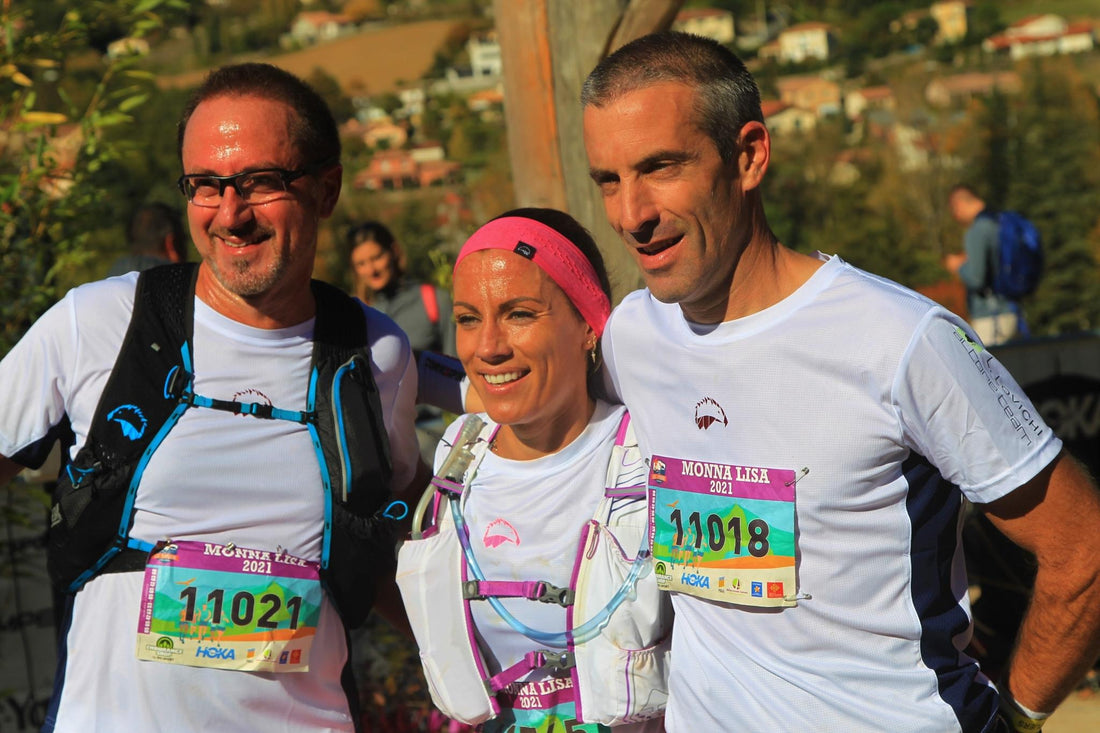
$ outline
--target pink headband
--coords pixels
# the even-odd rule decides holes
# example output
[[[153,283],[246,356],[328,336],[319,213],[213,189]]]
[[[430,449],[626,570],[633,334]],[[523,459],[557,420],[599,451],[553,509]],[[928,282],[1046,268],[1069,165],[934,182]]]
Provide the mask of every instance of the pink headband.
[[[455,267],[470,253],[490,249],[510,251],[530,260],[546,273],[564,292],[588,324],[600,335],[610,313],[610,301],[602,289],[592,264],[570,240],[554,229],[540,222],[523,217],[504,217],[490,221],[478,229],[465,243],[459,253]]]

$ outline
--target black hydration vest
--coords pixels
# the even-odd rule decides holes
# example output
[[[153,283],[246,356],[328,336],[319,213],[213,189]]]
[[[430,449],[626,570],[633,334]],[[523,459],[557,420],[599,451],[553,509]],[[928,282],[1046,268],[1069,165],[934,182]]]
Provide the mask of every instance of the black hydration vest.
[[[332,286],[315,280],[310,284],[317,308],[306,412],[290,411],[259,403],[240,403],[206,398],[193,392],[193,307],[198,264],[158,266],[139,275],[130,325],[99,402],[86,441],[72,461],[62,468],[54,498],[48,542],[48,569],[55,588],[72,594],[98,573],[140,570],[151,546],[129,538],[137,490],[149,459],[187,408],[219,409],[263,419],[293,420],[306,426],[313,440],[325,493],[321,578],[348,629],[360,625],[371,608],[377,578],[394,571],[396,526],[388,511],[392,469],[378,391],[371,373],[365,316],[359,303]]]

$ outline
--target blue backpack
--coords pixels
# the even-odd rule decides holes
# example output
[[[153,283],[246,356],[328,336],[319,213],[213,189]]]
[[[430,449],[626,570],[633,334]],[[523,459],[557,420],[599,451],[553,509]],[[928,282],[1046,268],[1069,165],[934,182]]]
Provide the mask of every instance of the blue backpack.
[[[999,226],[998,261],[993,275],[992,291],[1010,300],[1016,301],[1034,292],[1038,284],[1043,269],[1043,257],[1040,235],[1034,224],[1017,212],[1005,211],[995,215]]]

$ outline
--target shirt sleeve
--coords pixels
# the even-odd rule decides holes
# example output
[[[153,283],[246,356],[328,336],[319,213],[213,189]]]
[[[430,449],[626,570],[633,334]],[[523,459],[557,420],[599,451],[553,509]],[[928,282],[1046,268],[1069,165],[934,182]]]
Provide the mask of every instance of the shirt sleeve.
[[[616,316],[619,309],[614,309],[608,319],[601,340],[601,356],[602,364],[596,375],[596,379],[592,382],[597,392],[597,396],[612,404],[622,404],[623,400],[621,394],[615,361],[613,334],[618,320]]]
[[[0,454],[32,469],[40,466],[55,442],[71,429],[77,446],[82,443],[99,398],[102,383],[109,374],[128,327],[137,273],[87,284],[72,290],[42,315],[0,363]]]
[[[933,309],[918,328],[900,365],[893,390],[893,400],[907,445],[933,463],[944,478],[958,486],[971,501],[984,504],[1002,497],[1032,479],[1057,456],[1063,445],[1007,370],[977,339],[963,321],[941,309]]]
[[[457,356],[456,343],[456,331],[453,314],[453,300],[451,295],[445,288],[435,287],[438,306],[438,318],[437,327],[439,331],[439,340],[441,351],[445,354],[451,356]]]
[[[389,317],[372,308],[364,306],[371,349],[372,373],[379,390],[383,418],[386,426],[393,468],[391,487],[395,492],[405,489],[413,480],[420,454],[415,429],[417,382],[417,367],[406,335]]]

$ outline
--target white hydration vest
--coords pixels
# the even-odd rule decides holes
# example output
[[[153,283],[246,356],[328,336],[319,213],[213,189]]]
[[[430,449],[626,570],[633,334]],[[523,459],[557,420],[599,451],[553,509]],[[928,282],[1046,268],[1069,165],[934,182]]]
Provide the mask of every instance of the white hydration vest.
[[[414,538],[403,543],[398,554],[397,579],[418,647],[434,704],[449,717],[470,724],[481,723],[502,711],[495,694],[534,670],[543,669],[556,676],[572,677],[578,720],[609,725],[643,721],[663,714],[667,699],[672,610],[668,595],[657,590],[649,548],[649,512],[646,499],[646,467],[629,421],[629,413],[624,413],[608,466],[604,496],[593,519],[582,527],[569,588],[560,588],[543,581],[493,581],[482,577],[469,547],[468,532],[461,513],[478,466],[499,426],[468,415],[449,455],[432,481],[420,509],[431,501],[431,523],[418,540],[421,514],[414,519]],[[531,651],[517,664],[491,676],[477,639],[470,609],[472,603],[490,603],[514,629],[531,639]],[[568,630],[550,632],[533,630],[510,618],[497,599],[504,596],[565,605]],[[451,460],[465,451],[465,462]]]

